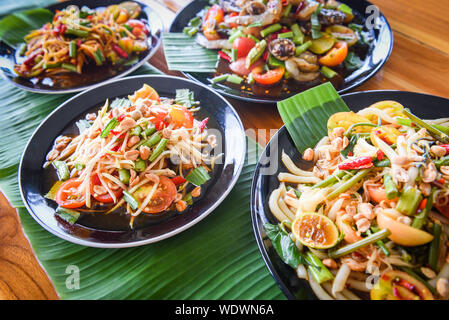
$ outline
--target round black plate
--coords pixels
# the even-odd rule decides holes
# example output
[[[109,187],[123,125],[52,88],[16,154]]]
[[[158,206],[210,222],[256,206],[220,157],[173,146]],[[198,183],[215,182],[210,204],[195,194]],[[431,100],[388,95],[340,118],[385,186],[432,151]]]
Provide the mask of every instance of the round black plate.
[[[297,278],[295,271],[281,260],[272,246],[271,242],[267,239],[263,224],[267,222],[277,223],[268,206],[268,198],[272,191],[278,187],[279,183],[277,177],[278,173],[287,171],[280,160],[283,149],[298,165],[304,167],[305,162],[302,162],[300,154],[295,147],[284,125],[272,138],[263,152],[257,165],[252,184],[251,197],[251,213],[253,228],[259,249],[268,268],[273,277],[285,295],[290,299],[315,299],[315,296],[306,281]],[[367,91],[342,95],[343,99],[351,110],[356,111],[367,107],[376,102],[384,100],[395,100],[407,107],[415,114],[424,119],[431,119],[447,117],[449,105],[449,99],[425,94],[399,91]],[[265,175],[261,174],[272,165],[279,165]]]
[[[344,79],[344,84],[339,89],[339,93],[346,92],[360,85],[369,79],[385,64],[391,53],[393,46],[393,33],[384,15],[379,10],[379,15],[375,20],[377,28],[371,31],[371,35],[374,39],[372,46],[366,57],[364,65]],[[209,81],[214,75],[210,73],[197,73],[183,72],[187,77],[207,85],[224,95],[233,98],[258,103],[274,103],[296,94],[301,91],[290,92],[282,91],[279,95],[275,96],[255,94],[253,91],[241,90],[239,85],[232,87],[222,83],[212,84]],[[182,32],[184,28],[193,17],[210,2],[207,0],[195,0],[182,9],[175,18],[170,28],[170,32]],[[344,2],[357,12],[366,20],[372,13],[373,6],[370,2],[363,0],[345,0]],[[259,90],[265,88],[258,86]],[[271,90],[268,86],[265,90]]]
[[[19,169],[19,180],[21,196],[30,214],[43,227],[60,238],[82,245],[97,247],[128,247],[142,245],[158,241],[174,235],[192,226],[204,218],[222,202],[235,184],[243,166],[246,147],[245,136],[240,118],[231,105],[222,97],[205,86],[183,78],[168,76],[136,76],[116,80],[83,92],[66,101],[49,115],[34,132],[23,153]],[[208,128],[216,130],[217,142],[224,154],[223,160],[214,167],[210,180],[202,194],[186,212],[181,214],[169,213],[156,221],[149,215],[139,216],[135,221],[135,229],[128,228],[129,217],[113,213],[107,216],[103,214],[83,216],[73,227],[55,217],[56,203],[43,197],[57,179],[52,168],[42,169],[46,155],[50,150],[56,137],[71,131],[75,122],[84,117],[86,113],[97,111],[108,98],[110,102],[116,97],[124,97],[142,87],[145,83],[155,88],[161,97],[174,98],[176,89],[188,89],[194,92],[195,100],[200,101],[201,109],[198,113],[198,120],[209,116]]]
[[[141,6],[142,10],[138,19],[144,19],[149,27],[151,34],[148,40],[149,49],[139,54],[137,63],[133,65],[117,69],[111,66],[99,67],[102,69],[91,67],[83,77],[79,80],[80,84],[75,84],[64,86],[52,86],[50,78],[46,78],[45,81],[40,82],[20,77],[13,70],[15,64],[19,59],[18,54],[15,49],[0,40],[0,67],[3,77],[15,85],[25,90],[39,93],[56,94],[78,92],[108,81],[125,76],[137,69],[153,56],[157,50],[161,42],[161,35],[163,28],[162,22],[158,14],[147,5],[135,0]],[[119,4],[125,0],[97,0],[93,2],[89,0],[71,0],[58,3],[45,8],[53,12],[63,9],[70,5],[77,5],[78,7],[87,6],[92,9],[104,7],[114,4]]]

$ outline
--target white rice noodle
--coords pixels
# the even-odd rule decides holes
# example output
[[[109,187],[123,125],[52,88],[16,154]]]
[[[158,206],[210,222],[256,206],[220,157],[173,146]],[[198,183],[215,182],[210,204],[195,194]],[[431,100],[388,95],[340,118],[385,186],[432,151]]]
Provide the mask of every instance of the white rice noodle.
[[[294,213],[289,209],[284,200],[280,197],[279,198],[278,203],[279,207],[287,218],[291,221],[293,221],[295,218],[295,213]]]
[[[278,202],[280,196],[281,190],[279,189],[275,189],[271,194],[269,198],[269,207],[274,216],[278,219],[279,223],[286,220],[290,220],[288,218],[282,211],[279,207]]]
[[[360,281],[349,278],[348,278],[346,282],[350,288],[352,288],[359,291],[366,292],[370,292],[371,290],[371,289],[367,287],[367,285],[365,281]]]
[[[346,263],[342,263],[342,264],[337,273],[333,282],[332,287],[332,291],[331,291],[333,296],[336,297],[336,293],[342,292],[345,287],[346,282],[349,277],[351,270]]]
[[[379,117],[384,121],[390,123],[395,124],[397,123],[395,119],[390,116],[384,111],[380,109],[372,107],[368,107],[359,111],[358,114],[362,116],[366,116],[375,115]]]
[[[332,284],[330,282],[326,282],[322,284],[322,286],[326,291],[328,293],[332,295],[337,300],[348,300],[344,295],[339,292],[338,292],[334,294],[332,292]]]
[[[296,211],[299,206],[299,200],[289,196],[286,196],[284,199],[284,200],[287,205],[292,207],[296,209]]]
[[[300,176],[289,173],[282,172],[278,174],[278,177],[279,181],[283,182],[298,183],[317,183],[322,182],[320,181],[322,180],[317,177],[313,176]]]
[[[321,300],[335,300],[332,296],[328,294],[314,278],[310,270],[308,270],[308,275],[309,283],[313,291],[317,297]]]
[[[343,203],[345,199],[341,198],[337,200],[336,200],[332,206],[327,214],[328,217],[333,221],[337,220],[336,219],[337,213],[342,207]]]
[[[282,154],[281,159],[283,163],[290,173],[300,176],[305,176],[314,177],[314,173],[310,171],[305,171],[301,169],[296,166],[288,155],[283,151],[282,150]]]
[[[348,299],[353,300],[361,300],[361,298],[359,297],[350,290],[345,288],[344,290],[343,288],[342,294],[348,298]]]
[[[296,270],[296,271],[298,278],[308,280],[308,275],[307,270],[303,264],[299,264]]]

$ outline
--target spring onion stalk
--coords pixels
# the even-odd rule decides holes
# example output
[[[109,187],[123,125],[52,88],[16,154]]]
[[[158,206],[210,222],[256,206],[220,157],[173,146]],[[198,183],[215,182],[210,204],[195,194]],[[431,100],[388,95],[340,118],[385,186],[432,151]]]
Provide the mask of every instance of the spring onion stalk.
[[[166,146],[168,142],[168,139],[162,138],[150,156],[149,160],[152,162],[157,159],[162,152],[164,151]]]
[[[216,83],[224,81],[226,81],[229,75],[230,74],[222,74],[224,75],[220,75],[213,78],[211,80],[212,83]]]
[[[77,55],[77,46],[75,41],[73,39],[71,42],[70,40],[69,47],[69,55],[71,58],[75,58]]]
[[[78,71],[77,66],[76,66],[72,64],[67,63],[63,63],[62,62],[61,67],[65,69],[73,72],[77,72]]]
[[[106,125],[102,132],[101,132],[100,136],[101,138],[105,138],[109,135],[110,131],[114,129],[119,123],[119,122],[114,116]]]
[[[234,74],[232,74],[228,76],[226,80],[228,82],[236,84],[240,84],[242,83],[244,79],[241,77]]]
[[[160,134],[157,132],[153,134],[149,139],[142,141],[142,143],[141,145],[149,147],[151,147],[159,143],[162,138]]]
[[[361,170],[351,178],[343,183],[334,190],[329,194],[328,195],[328,199],[333,199],[335,198],[342,193],[343,193],[352,187],[365,177],[371,170],[371,168],[367,169],[365,169]]]
[[[312,188],[322,188],[330,186],[336,183],[342,178],[346,175],[347,172],[345,171],[339,171],[329,176],[324,180],[314,185]]]
[[[391,254],[391,253],[388,248],[387,248],[382,240],[379,240],[375,242],[380,248],[383,252],[385,256],[390,256]],[[372,231],[374,232],[373,228],[370,229],[372,230],[368,230],[367,233],[368,235],[372,235]]]
[[[64,181],[70,178],[70,173],[67,165],[66,162],[62,161],[53,161],[53,165],[57,171],[57,172],[59,179],[59,180]]]
[[[335,259],[351,253],[356,251],[362,248],[382,240],[390,236],[391,232],[387,229],[383,229],[362,239],[353,243],[345,246],[334,251],[329,251],[328,253],[329,257]]]
[[[67,222],[71,225],[75,224],[79,217],[80,217],[80,213],[76,211],[65,208],[59,207],[56,210],[56,214],[62,219]]]
[[[413,123],[412,122],[410,119],[408,119],[400,117],[396,117],[395,119],[397,123],[397,124],[405,126],[411,127]]]
[[[299,45],[303,44],[304,39],[304,35],[300,29],[299,25],[295,23],[291,27],[291,29],[293,33],[293,41],[295,45]]]
[[[433,206],[434,202],[434,196],[437,189],[436,187],[433,187],[429,196],[427,199],[426,205],[424,209],[416,216],[415,217],[412,223],[412,227],[419,229],[422,229],[425,224],[427,221],[430,212]]]
[[[438,130],[439,130],[446,134],[447,135],[449,135],[449,127],[444,126],[436,124],[433,124],[435,125],[431,125]]]
[[[320,71],[326,78],[331,79],[337,75],[337,73],[333,70],[328,67],[324,66],[322,66]]]
[[[68,34],[83,38],[88,37],[89,33],[88,31],[81,30],[70,28],[68,28],[65,30],[65,34]]]
[[[424,128],[433,136],[439,141],[443,143],[449,143],[449,137],[448,135],[429,124],[424,121],[411,113],[408,109],[404,109],[403,112],[408,118],[412,120],[412,122],[421,127]]]
[[[188,174],[185,178],[187,181],[197,186],[199,186],[207,182],[210,178],[209,174],[208,173],[204,167],[197,167]]]
[[[281,24],[277,23],[274,24],[260,31],[261,36],[264,38],[270,34],[280,30],[282,28]]]
[[[407,273],[416,279],[424,284],[433,294],[437,294],[437,292],[434,287],[433,287],[424,279],[412,270],[411,268],[407,267],[399,267],[401,270]]]
[[[417,209],[423,197],[421,191],[416,188],[410,187],[403,191],[399,198],[399,200],[396,206],[396,210],[403,214],[411,216],[411,215],[415,215]]]
[[[144,160],[140,159],[136,161],[134,166],[134,170],[138,172],[142,172],[145,171],[146,167],[146,162]]]
[[[123,168],[118,170],[119,174],[119,178],[122,183],[127,184],[129,183],[130,178],[130,174],[129,170]]]
[[[333,279],[334,277],[330,271],[324,265],[321,260],[317,257],[310,251],[308,251],[305,255],[305,257],[306,261],[310,264],[308,267],[313,276],[318,283],[322,283]]]
[[[125,190],[123,192],[124,199],[130,206],[133,210],[135,210],[139,207],[139,203],[130,193]]]
[[[384,186],[387,198],[387,199],[391,200],[396,198],[399,194],[398,188],[397,187],[390,174],[385,174],[383,178],[384,180]]]
[[[435,271],[437,271],[437,266],[439,253],[440,245],[440,241],[442,229],[441,225],[437,223],[434,223],[432,228],[432,232],[434,237],[431,243],[428,256],[428,262],[430,267]]]
[[[304,52],[312,45],[312,41],[310,40],[297,47],[295,51],[295,55],[298,56]]]

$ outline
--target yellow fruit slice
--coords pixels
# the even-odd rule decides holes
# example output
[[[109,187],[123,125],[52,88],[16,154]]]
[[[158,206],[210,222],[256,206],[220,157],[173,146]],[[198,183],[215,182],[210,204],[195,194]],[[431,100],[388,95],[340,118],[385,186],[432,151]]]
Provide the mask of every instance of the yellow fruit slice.
[[[292,232],[299,241],[306,246],[317,249],[327,249],[336,245],[339,237],[339,231],[335,224],[327,217],[321,214],[311,212],[307,213],[304,213],[298,216],[294,221],[292,225]]]

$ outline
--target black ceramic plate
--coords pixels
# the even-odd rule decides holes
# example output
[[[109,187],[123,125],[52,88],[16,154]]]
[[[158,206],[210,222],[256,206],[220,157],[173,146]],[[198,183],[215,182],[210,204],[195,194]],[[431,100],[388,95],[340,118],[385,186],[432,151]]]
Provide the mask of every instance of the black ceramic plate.
[[[94,86],[108,81],[114,79],[122,77],[132,72],[137,69],[147,61],[157,50],[161,42],[161,35],[163,28],[162,22],[158,15],[147,5],[138,1],[134,1],[140,4],[142,9],[141,13],[137,19],[141,19],[145,20],[151,34],[148,40],[149,49],[139,54],[137,63],[130,66],[114,67],[109,64],[101,67],[94,67],[86,69],[82,75],[76,75],[70,79],[71,83],[57,82],[47,77],[41,81],[37,81],[36,78],[28,79],[20,77],[13,71],[14,64],[21,59],[16,50],[0,40],[0,67],[3,77],[15,85],[28,91],[41,93],[56,94],[82,91]],[[87,6],[92,9],[106,7],[113,4],[118,4],[126,0],[98,0],[94,1],[88,0],[71,0],[45,7],[54,13],[57,10],[61,10],[70,5],[77,5],[78,7]]]
[[[360,85],[371,77],[382,67],[389,57],[393,47],[393,34],[389,25],[384,15],[379,11],[378,17],[374,20],[377,27],[369,32],[374,39],[373,43],[365,58],[365,64],[359,69],[337,82],[333,80],[333,84],[340,93],[346,92]],[[252,91],[242,90],[240,85],[225,84],[221,83],[215,84],[211,84],[209,79],[213,78],[214,74],[208,73],[191,73],[185,72],[184,74],[191,79],[196,80],[213,88],[220,93],[226,96],[236,99],[259,103],[274,103],[296,94],[320,83],[316,83],[300,86],[296,86],[287,91],[283,90],[283,86],[279,85],[275,87],[264,87],[256,85],[252,85]],[[182,9],[175,18],[170,28],[170,32],[182,32],[184,28],[193,17],[210,2],[206,0],[195,0]],[[370,2],[363,0],[345,0],[344,2],[352,8],[356,14],[354,22],[363,23],[369,16],[370,22],[373,17],[370,17],[373,6]],[[219,65],[219,71],[223,67],[224,63],[222,61]],[[226,68],[222,70],[229,72]],[[264,92],[268,89],[268,93]]]
[[[277,177],[278,173],[287,171],[280,160],[283,149],[296,163],[300,167],[304,168],[305,162],[301,162],[301,155],[296,149],[284,125],[273,137],[265,149],[261,156],[254,175],[251,194],[251,213],[253,228],[258,245],[264,260],[271,274],[288,299],[315,299],[315,296],[306,281],[297,278],[295,271],[281,260],[272,246],[271,242],[267,239],[263,224],[267,222],[276,224],[276,220],[269,210],[268,199],[272,191],[278,187],[279,183]],[[447,117],[449,105],[449,99],[425,94],[396,91],[368,91],[348,94],[341,96],[352,111],[358,111],[376,102],[384,100],[394,100],[411,109],[414,114],[426,119],[431,119]],[[262,175],[263,171],[275,165],[268,175]]]
[[[142,245],[158,241],[174,235],[192,226],[204,218],[222,202],[235,184],[243,166],[246,147],[246,141],[241,120],[231,105],[222,97],[205,86],[182,78],[167,76],[136,76],[117,80],[88,90],[73,97],[54,110],[41,124],[36,130],[29,141],[22,156],[19,171],[19,180],[21,196],[30,214],[43,227],[60,238],[79,244],[96,247],[128,247]],[[200,101],[201,108],[196,117],[202,119],[209,117],[208,128],[217,130],[217,142],[224,154],[223,162],[217,164],[211,174],[211,179],[207,184],[200,198],[195,199],[194,204],[184,213],[168,212],[158,217],[143,214],[136,218],[133,230],[129,226],[129,217],[125,214],[92,214],[82,215],[75,225],[71,226],[55,216],[56,203],[43,197],[57,179],[52,165],[46,169],[42,167],[56,137],[62,134],[75,133],[74,124],[88,113],[98,111],[106,99],[112,100],[116,97],[124,97],[142,87],[145,83],[155,88],[161,97],[174,98],[176,89],[188,89],[194,92],[195,100]]]

